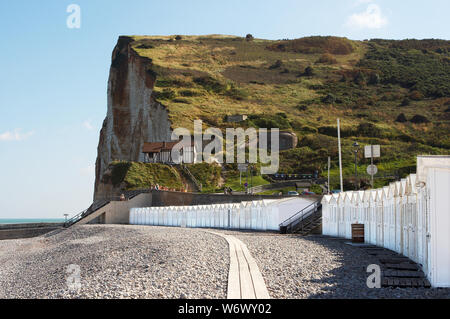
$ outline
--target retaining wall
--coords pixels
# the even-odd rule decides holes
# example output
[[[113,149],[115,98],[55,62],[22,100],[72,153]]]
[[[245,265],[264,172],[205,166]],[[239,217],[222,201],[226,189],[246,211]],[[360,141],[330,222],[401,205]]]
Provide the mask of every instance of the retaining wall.
[[[0,240],[7,240],[25,238],[30,238],[39,236],[62,227],[62,224],[58,223],[31,223],[29,224],[10,224],[0,225]]]

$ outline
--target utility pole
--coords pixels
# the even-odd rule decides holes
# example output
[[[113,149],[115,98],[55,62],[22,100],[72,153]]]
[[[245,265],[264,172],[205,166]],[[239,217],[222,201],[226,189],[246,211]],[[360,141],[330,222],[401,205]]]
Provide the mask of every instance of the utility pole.
[[[358,190],[358,183],[357,166],[357,154],[359,150],[359,145],[356,141],[353,145],[355,158],[355,190]]]
[[[253,181],[253,168],[251,164],[250,167],[250,172],[251,176],[250,174],[251,178],[250,188],[250,192],[252,195]]]
[[[339,161],[340,181],[340,188],[342,193],[344,191],[343,184],[342,166],[342,162],[341,147],[340,129],[340,121],[341,120],[337,119],[338,141]]]
[[[247,165],[246,175],[246,184],[245,182],[246,188],[246,192],[244,193],[248,194],[248,185],[249,187],[248,180],[248,172],[249,174],[248,169],[248,167]],[[248,165],[248,162],[247,160],[246,163]]]
[[[373,145],[371,145],[371,165],[373,168],[373,158],[374,152]],[[371,186],[373,190],[374,187],[374,174],[371,174]]]
[[[328,194],[331,194],[330,181],[330,171],[331,161],[331,157],[328,157]]]

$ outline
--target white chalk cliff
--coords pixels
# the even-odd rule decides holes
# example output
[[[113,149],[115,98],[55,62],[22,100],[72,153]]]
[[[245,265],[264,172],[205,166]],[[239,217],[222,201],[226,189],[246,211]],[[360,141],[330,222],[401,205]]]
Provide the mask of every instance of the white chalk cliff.
[[[169,141],[172,132],[167,109],[153,98],[153,88],[156,79],[150,69],[152,63],[151,59],[139,56],[130,46],[132,39],[128,37],[120,37],[113,52],[108,85],[108,96],[107,115],[104,121],[100,134],[96,164],[96,174],[94,196],[94,200],[104,197],[108,191],[103,187],[102,178],[111,162],[116,160],[133,161],[143,161],[142,147],[144,142]]]

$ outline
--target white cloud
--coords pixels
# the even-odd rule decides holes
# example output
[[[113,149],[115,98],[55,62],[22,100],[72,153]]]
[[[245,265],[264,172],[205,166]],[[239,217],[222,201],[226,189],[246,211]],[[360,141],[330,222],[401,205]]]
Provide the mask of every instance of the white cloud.
[[[370,3],[364,12],[352,14],[348,19],[346,24],[348,27],[365,28],[374,29],[378,29],[388,24],[387,18],[383,16],[382,12],[380,7],[376,4]]]
[[[24,140],[28,138],[34,134],[34,132],[32,131],[24,133],[21,132],[21,129],[16,129],[13,131],[8,131],[0,134],[0,141],[19,141]]]
[[[91,123],[91,120],[87,120],[83,122],[83,126],[88,130],[93,130],[94,127],[93,126]]]

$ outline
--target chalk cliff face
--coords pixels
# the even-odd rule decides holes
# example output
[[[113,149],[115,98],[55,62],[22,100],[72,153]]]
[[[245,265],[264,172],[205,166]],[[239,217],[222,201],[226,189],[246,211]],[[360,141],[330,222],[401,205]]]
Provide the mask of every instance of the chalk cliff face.
[[[104,197],[107,191],[101,181],[109,163],[115,160],[136,161],[143,161],[142,147],[144,142],[161,141],[169,141],[171,136],[171,124],[168,117],[168,112],[166,108],[155,100],[153,96],[153,90],[155,78],[149,70],[153,61],[149,59],[138,55],[130,46],[132,39],[128,37],[120,37],[113,52],[108,85],[107,115],[104,121],[100,134],[96,164],[96,174],[94,196],[94,200]]]

